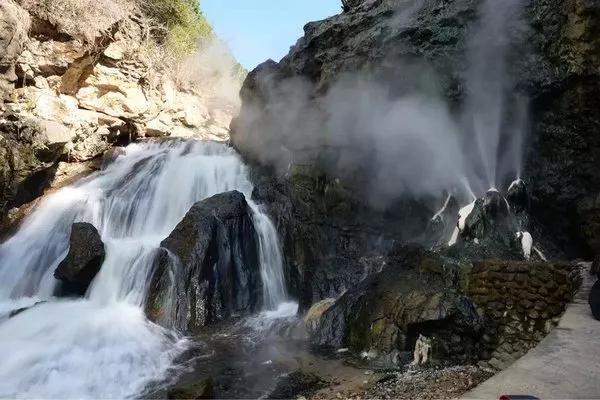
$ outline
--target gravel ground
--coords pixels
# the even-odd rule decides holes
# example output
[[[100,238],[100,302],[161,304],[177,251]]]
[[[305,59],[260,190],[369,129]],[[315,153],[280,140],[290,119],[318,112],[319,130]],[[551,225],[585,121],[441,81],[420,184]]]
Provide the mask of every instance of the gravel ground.
[[[318,394],[311,398],[316,400],[333,399],[371,399],[426,400],[455,399],[492,376],[493,372],[472,366],[455,366],[451,367],[411,368],[403,372],[385,374],[361,391],[352,391]]]

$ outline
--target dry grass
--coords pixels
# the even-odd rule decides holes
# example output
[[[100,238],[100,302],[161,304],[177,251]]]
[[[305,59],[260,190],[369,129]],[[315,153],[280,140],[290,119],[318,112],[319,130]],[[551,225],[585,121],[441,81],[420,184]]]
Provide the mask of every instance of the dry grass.
[[[153,87],[159,84],[161,76],[165,74],[174,81],[180,90],[196,92],[226,101],[229,104],[237,105],[239,89],[246,73],[231,55],[230,51],[214,35],[212,29],[202,14],[196,0],[15,0],[32,15],[51,22],[60,32],[79,40],[87,46],[91,54],[100,53],[98,47],[101,38],[108,34],[125,45],[125,58],[139,60],[145,65],[147,82]]]
[[[108,31],[114,24],[132,15],[137,10],[132,0],[20,0],[21,5],[32,14],[48,21],[57,27],[59,31],[80,40],[85,43],[92,44],[104,33]]]

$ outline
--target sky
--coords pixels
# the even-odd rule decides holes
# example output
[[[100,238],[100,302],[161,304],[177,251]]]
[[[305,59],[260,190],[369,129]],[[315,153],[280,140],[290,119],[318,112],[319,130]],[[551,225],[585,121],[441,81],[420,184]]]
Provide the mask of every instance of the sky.
[[[220,38],[227,43],[236,58],[249,71],[262,62],[270,58],[279,61],[289,50],[303,34],[303,27],[307,22],[323,19],[341,12],[341,0],[336,0],[201,0],[202,10],[213,26]]]

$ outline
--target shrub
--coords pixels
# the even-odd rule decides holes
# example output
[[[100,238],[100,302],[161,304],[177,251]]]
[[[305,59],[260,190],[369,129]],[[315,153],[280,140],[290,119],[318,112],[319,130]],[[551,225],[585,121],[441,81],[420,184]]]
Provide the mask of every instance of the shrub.
[[[168,32],[165,39],[165,43],[170,51],[176,56],[181,57],[189,54],[195,51],[198,47],[200,42],[208,39],[213,36],[212,28],[202,13],[200,9],[199,3],[194,0],[139,0],[139,6],[143,13],[156,22],[165,25]]]
[[[20,5],[32,14],[50,22],[61,32],[89,44],[93,44],[96,38],[106,31],[115,23],[127,17],[133,13],[135,8],[131,0],[20,0]]]

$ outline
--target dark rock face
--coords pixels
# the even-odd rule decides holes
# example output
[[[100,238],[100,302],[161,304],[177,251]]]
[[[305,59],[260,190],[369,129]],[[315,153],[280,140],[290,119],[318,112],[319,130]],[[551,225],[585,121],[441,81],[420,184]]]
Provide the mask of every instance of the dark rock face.
[[[94,278],[100,270],[105,257],[105,247],[97,230],[92,224],[86,223],[74,223],[72,229],[70,239],[70,248],[66,258],[58,266],[54,274],[55,278],[62,281],[62,293],[66,295],[78,295],[83,296]]]
[[[205,325],[232,317],[256,311],[262,305],[262,285],[257,250],[257,238],[249,208],[243,194],[235,191],[216,195],[197,203],[193,206],[171,234],[161,244],[162,250],[157,260],[158,264],[153,276],[146,305],[146,311],[150,319],[164,325],[184,331],[193,331]]]
[[[34,119],[21,118],[15,115],[4,114],[0,121],[0,222],[11,207],[18,207],[31,201],[40,196],[49,185],[56,172],[57,162],[62,154],[64,143],[49,144],[45,130]]]
[[[598,134],[600,110],[598,106],[600,49],[600,4],[592,1],[559,1],[535,0],[531,11],[532,22],[537,32],[532,39],[539,50],[539,59],[544,60],[543,69],[530,64],[527,75],[531,77],[531,89],[535,94],[533,105],[534,114],[531,147],[528,157],[527,170],[532,182],[530,193],[535,216],[547,222],[555,236],[575,250],[597,253],[600,248],[600,210],[598,199],[600,192],[600,171],[594,166],[600,157],[600,138]]]
[[[508,203],[498,191],[493,190],[488,192],[481,198],[476,200],[473,210],[466,219],[464,232],[462,236],[473,239],[482,239],[492,234],[504,231],[508,231],[509,221],[509,216]]]
[[[593,316],[600,321],[600,279],[593,286],[590,292],[589,297],[589,302]]]
[[[386,211],[373,210],[353,194],[352,190],[342,184],[323,175],[316,175],[311,171],[298,170],[288,177],[278,177],[258,167],[254,171],[255,191],[253,195],[262,203],[267,205],[279,231],[285,257],[285,276],[289,293],[300,301],[300,311],[306,311],[313,303],[326,298],[334,298],[353,286],[367,274],[380,270],[384,260],[380,256],[387,253],[394,240],[405,241],[420,235],[431,214],[423,204],[410,200],[400,202]]]
[[[202,399],[210,399],[214,398],[214,386],[212,378],[208,378],[190,385],[173,387],[167,391],[167,399],[179,400],[184,399],[189,399],[193,400]]]
[[[511,211],[515,212],[528,211],[530,207],[530,202],[529,197],[525,183],[521,180],[517,180],[512,184],[510,185],[506,195],[506,199],[511,208]]]
[[[465,272],[464,266],[450,259],[446,259],[417,247],[409,246],[393,250],[382,271],[369,277],[348,291],[330,308],[324,314],[314,339],[317,344],[336,348],[348,346],[356,351],[371,350],[383,353],[398,351],[412,351],[419,334],[435,338],[434,355],[439,358],[448,357],[465,361],[474,359],[478,356],[477,341],[483,324],[470,300],[459,292]]]
[[[318,390],[324,387],[327,387],[327,382],[323,381],[320,377],[314,374],[297,370],[280,378],[275,387],[265,398],[268,399],[288,399],[297,398],[300,396],[309,396]]]
[[[320,121],[302,121],[303,111],[298,118],[284,118],[278,105],[287,86],[308,88],[309,108],[319,108],[319,102],[326,98],[329,88],[346,73],[360,73],[387,83],[390,95],[414,92],[416,83],[405,76],[412,76],[406,66],[426,64],[439,83],[439,89],[451,107],[460,108],[466,96],[463,82],[469,34],[478,18],[481,1],[471,0],[404,2],[399,6],[397,1],[347,1],[344,13],[325,20],[306,24],[304,35],[280,63],[269,61],[250,73],[242,90],[243,107],[232,137],[233,144],[249,159],[282,167],[292,163],[309,164],[316,170],[335,176],[312,155],[306,157],[303,149],[301,163],[294,145],[296,136],[315,131]],[[586,1],[532,0],[525,9],[526,28],[511,30],[509,41],[525,45],[516,46],[508,55],[509,74],[515,78],[513,92],[531,99],[530,136],[525,154],[523,174],[528,183],[528,202],[532,217],[541,222],[559,246],[570,254],[587,255],[600,249],[600,210],[599,203],[600,173],[593,163],[600,158],[600,140],[597,134],[600,109],[597,100],[600,96],[599,50],[600,44],[597,21],[600,17],[600,4]],[[271,140],[265,130],[281,131],[286,125],[303,127],[287,137],[284,144],[295,156],[276,160],[274,149],[269,157],[256,159],[256,146],[266,148],[281,143]],[[345,177],[355,184],[351,190],[358,198],[362,179],[361,169],[368,175],[367,165],[360,160],[355,167],[347,169]],[[523,192],[511,194],[508,200],[520,209],[525,201]],[[329,221],[329,215],[321,215],[319,221]]]
[[[425,233],[425,243],[434,247],[446,245],[456,226],[456,218],[460,210],[460,206],[455,197],[449,196],[444,203],[443,207],[434,215],[428,223]]]

